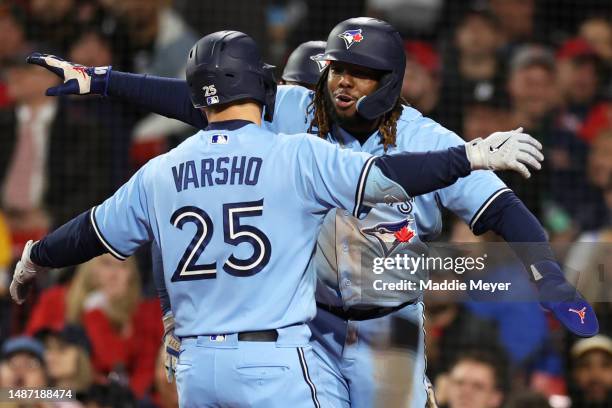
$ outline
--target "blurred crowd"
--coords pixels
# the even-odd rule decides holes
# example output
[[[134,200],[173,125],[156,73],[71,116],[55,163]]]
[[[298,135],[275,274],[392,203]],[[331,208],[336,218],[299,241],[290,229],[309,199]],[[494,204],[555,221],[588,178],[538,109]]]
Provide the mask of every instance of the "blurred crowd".
[[[51,73],[25,63],[25,56],[34,51],[51,53],[87,66],[111,66],[116,70],[183,78],[187,52],[201,35],[221,29],[236,29],[250,33],[258,42],[270,61],[281,69],[289,53],[304,40],[325,40],[330,29],[340,20],[361,15],[377,16],[391,22],[404,35],[407,64],[401,96],[412,106],[468,140],[521,126],[544,144],[545,168],[526,181],[512,174],[500,175],[538,217],[554,242],[566,245],[560,256],[570,278],[598,310],[603,334],[583,341],[570,337],[534,303],[513,302],[492,304],[427,299],[426,316],[428,371],[442,405],[450,408],[549,407],[612,407],[612,271],[612,104],[612,3],[600,0],[499,0],[465,1],[443,0],[233,0],[222,2],[151,0],[0,0],[0,275],[0,388],[57,386],[77,391],[80,403],[89,406],[177,406],[176,389],[165,381],[160,352],[162,329],[160,309],[152,281],[147,250],[122,263],[107,255],[70,270],[52,271],[41,278],[25,306],[15,307],[7,295],[12,269],[26,241],[37,238],[106,198],[143,163],[177,144],[194,131],[185,125],[114,100],[95,97],[48,98],[43,93],[59,80]],[[455,242],[486,242],[496,237],[474,237],[467,228],[449,217],[445,239]]]

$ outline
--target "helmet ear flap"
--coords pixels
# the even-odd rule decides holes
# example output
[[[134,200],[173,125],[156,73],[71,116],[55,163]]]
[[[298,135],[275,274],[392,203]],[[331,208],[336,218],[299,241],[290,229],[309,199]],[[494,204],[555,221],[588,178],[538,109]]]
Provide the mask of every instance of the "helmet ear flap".
[[[392,104],[388,103],[389,99],[394,98],[398,93],[396,88],[400,87],[401,83],[398,78],[397,74],[394,72],[389,72],[381,78],[378,89],[372,93],[359,99],[356,106],[357,112],[363,117],[368,120],[373,120],[393,109],[396,101],[394,100]]]
[[[265,92],[264,99],[265,100],[264,107],[264,120],[272,123],[275,107],[275,103],[277,88],[277,84],[274,77],[273,72],[274,67],[270,66],[264,65],[263,70],[263,83]]]

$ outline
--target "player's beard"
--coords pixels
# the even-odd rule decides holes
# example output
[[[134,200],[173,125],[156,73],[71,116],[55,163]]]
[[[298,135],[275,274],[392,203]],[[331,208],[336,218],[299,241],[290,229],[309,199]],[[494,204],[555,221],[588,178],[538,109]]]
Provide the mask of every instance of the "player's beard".
[[[332,122],[330,125],[335,124],[339,126],[350,133],[359,134],[370,134],[375,131],[379,120],[370,121],[364,118],[357,112],[352,115],[342,115],[337,112],[335,106],[334,99],[331,94],[329,88],[325,86],[325,97],[327,101],[328,111],[327,113]]]

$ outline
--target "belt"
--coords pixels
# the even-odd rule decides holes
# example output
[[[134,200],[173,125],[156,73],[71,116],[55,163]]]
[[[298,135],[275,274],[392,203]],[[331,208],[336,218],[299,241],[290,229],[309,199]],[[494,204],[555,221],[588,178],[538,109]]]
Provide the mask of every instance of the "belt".
[[[278,338],[278,334],[277,330],[264,330],[260,331],[255,331],[241,332],[237,333],[239,341],[260,342],[275,342]],[[196,339],[200,336],[184,336],[186,337],[181,337],[181,339]]]
[[[242,332],[238,333],[238,341],[263,342],[275,342],[278,338],[278,334],[277,330],[264,330],[262,331],[258,331]]]
[[[343,307],[329,305],[317,302],[317,307],[322,309],[344,320],[363,321],[382,317],[403,308],[408,305],[409,305],[415,302],[406,302],[394,307],[378,307],[363,309],[350,308],[346,311]]]

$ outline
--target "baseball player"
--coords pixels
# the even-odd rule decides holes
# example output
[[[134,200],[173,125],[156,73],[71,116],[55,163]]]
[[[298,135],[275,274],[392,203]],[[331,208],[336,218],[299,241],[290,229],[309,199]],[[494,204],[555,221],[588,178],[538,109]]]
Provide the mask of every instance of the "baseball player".
[[[407,316],[422,328],[423,305],[420,292],[410,293],[394,302],[365,298],[359,285],[363,252],[385,256],[388,250],[372,233],[380,229],[381,224],[392,224],[397,228],[408,228],[415,233],[407,242],[389,242],[397,251],[408,250],[407,245],[423,245],[437,236],[441,229],[440,205],[446,207],[461,217],[478,234],[492,229],[509,242],[532,242],[539,250],[519,254],[541,293],[548,301],[542,303],[573,333],[587,337],[598,331],[597,320],[591,308],[565,279],[546,243],[546,236],[538,222],[513,193],[493,173],[484,171],[474,173],[451,186],[397,205],[379,205],[363,220],[356,220],[343,211],[332,211],[326,216],[318,241],[315,262],[320,283],[317,289],[318,315],[311,324],[314,349],[325,363],[321,378],[335,398],[358,407],[371,407],[376,399],[376,382],[372,381],[372,360],[367,333],[395,312]],[[309,129],[329,141],[350,149],[384,155],[401,151],[422,152],[463,144],[458,136],[409,107],[400,105],[399,97],[405,62],[401,39],[395,29],[385,22],[368,18],[356,18],[341,22],[330,32],[323,61],[332,61],[324,70],[314,94],[299,87],[278,87],[275,118],[267,127],[296,134]],[[123,98],[158,113],[184,121],[198,127],[204,127],[207,121],[199,112],[187,107],[188,88],[181,80],[138,76],[114,71],[89,69],[84,81],[76,75],[74,65],[51,57],[36,56],[32,62],[54,69],[65,78],[64,84],[49,90],[48,94],[74,93],[78,94],[95,93]],[[422,330],[418,330],[419,345],[410,407],[424,407],[427,399]],[[585,310],[585,318],[580,321],[570,309]]]
[[[298,46],[290,55],[284,68],[279,84],[284,85],[297,85],[302,86],[308,89],[314,89],[319,79],[321,72],[325,69],[327,62],[318,59],[324,54],[326,43],[323,41],[308,41]]]
[[[176,374],[181,406],[275,407],[298,406],[328,406],[324,395],[318,395],[319,365],[309,344],[310,331],[306,323],[314,317],[316,309],[314,298],[316,275],[309,266],[316,243],[316,236],[326,212],[337,206],[361,218],[374,203],[401,201],[451,185],[456,180],[482,168],[518,169],[524,151],[537,163],[543,159],[536,140],[517,132],[435,152],[377,156],[340,148],[310,135],[280,135],[261,128],[262,116],[273,120],[276,86],[269,65],[263,63],[254,40],[237,31],[222,31],[205,36],[190,50],[186,73],[193,105],[205,113],[210,124],[170,152],[151,160],[110,198],[59,228],[37,243],[28,242],[17,265],[10,288],[12,299],[22,304],[28,283],[45,268],[69,266],[108,252],[122,261],[150,241],[160,251],[165,285],[174,316],[174,334],[182,341]],[[492,146],[505,145],[502,149],[491,151]]]

